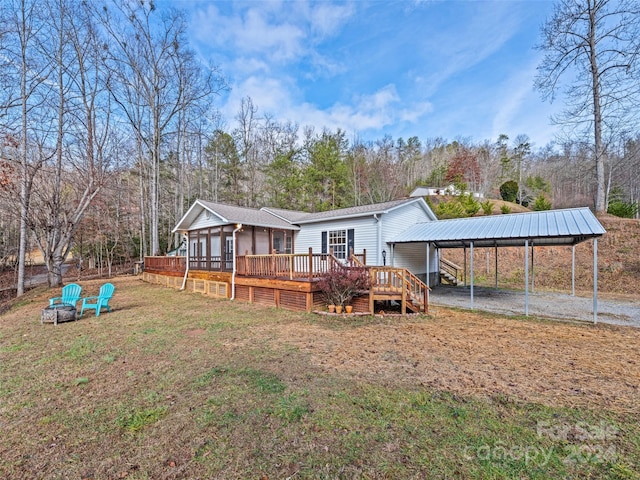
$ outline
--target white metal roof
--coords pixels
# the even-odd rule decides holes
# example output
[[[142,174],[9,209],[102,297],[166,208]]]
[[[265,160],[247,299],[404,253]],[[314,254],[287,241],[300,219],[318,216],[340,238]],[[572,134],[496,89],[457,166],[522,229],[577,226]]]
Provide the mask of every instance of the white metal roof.
[[[468,247],[473,241],[474,247],[507,246],[523,246],[527,240],[534,245],[574,245],[590,238],[602,236],[606,231],[591,211],[587,208],[569,209],[487,216],[447,220],[415,224],[388,243],[406,243],[429,242],[440,248],[457,248]]]

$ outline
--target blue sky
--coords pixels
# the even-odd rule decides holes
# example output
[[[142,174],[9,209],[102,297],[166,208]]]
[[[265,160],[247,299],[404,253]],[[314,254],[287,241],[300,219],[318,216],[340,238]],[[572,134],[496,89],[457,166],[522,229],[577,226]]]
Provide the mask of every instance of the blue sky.
[[[537,148],[553,140],[557,128],[550,123],[549,116],[562,105],[545,103],[533,88],[533,81],[542,53],[533,48],[539,40],[540,26],[552,12],[553,2],[544,0],[514,1],[356,1],[352,2],[268,1],[223,1],[173,0],[174,5],[187,11],[190,19],[190,39],[193,47],[201,57],[219,65],[231,88],[218,102],[228,127],[232,125],[242,97],[251,97],[260,115],[268,114],[277,120],[322,128],[343,129],[350,139],[375,140],[387,134],[395,138],[417,136],[422,140],[439,137],[449,140],[461,137],[480,142],[486,139],[494,141],[503,132],[513,139],[519,134],[527,134]]]

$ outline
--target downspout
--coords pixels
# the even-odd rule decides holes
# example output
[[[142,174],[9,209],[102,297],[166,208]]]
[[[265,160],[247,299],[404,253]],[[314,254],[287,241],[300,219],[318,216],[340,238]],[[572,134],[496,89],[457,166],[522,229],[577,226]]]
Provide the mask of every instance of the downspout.
[[[188,232],[183,234],[185,240],[187,253],[186,251],[186,264],[185,273],[183,279],[182,285],[180,289],[181,291],[185,290],[186,285],[186,281],[188,276],[190,264],[189,253],[190,249],[189,240],[189,236]]]
[[[376,265],[380,265],[381,263],[380,259],[382,247],[382,219],[377,216],[379,215],[375,214],[373,216],[377,223],[377,244],[376,251],[377,249],[376,258]]]
[[[235,229],[232,234],[233,251],[232,266],[232,282],[231,286],[232,290],[230,299],[233,300],[235,299],[235,287],[236,265],[236,255],[237,251],[236,238],[236,233],[243,228],[243,224],[237,224]]]

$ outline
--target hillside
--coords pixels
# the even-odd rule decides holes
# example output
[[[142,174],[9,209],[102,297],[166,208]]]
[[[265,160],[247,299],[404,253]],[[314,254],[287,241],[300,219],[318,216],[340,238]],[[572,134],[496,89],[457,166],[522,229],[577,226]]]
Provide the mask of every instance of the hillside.
[[[607,232],[598,242],[598,289],[600,293],[640,297],[637,288],[640,283],[640,220],[620,218],[608,215],[598,217]],[[535,288],[553,291],[571,291],[571,247],[534,247]],[[524,248],[498,248],[499,287],[520,289],[524,288]],[[587,241],[576,246],[576,292],[590,293],[593,288],[593,242]],[[494,249],[479,248],[474,251],[474,265],[476,284],[492,286],[495,281],[494,273],[495,263]],[[442,250],[442,256],[462,266],[464,261],[463,249],[455,250]]]

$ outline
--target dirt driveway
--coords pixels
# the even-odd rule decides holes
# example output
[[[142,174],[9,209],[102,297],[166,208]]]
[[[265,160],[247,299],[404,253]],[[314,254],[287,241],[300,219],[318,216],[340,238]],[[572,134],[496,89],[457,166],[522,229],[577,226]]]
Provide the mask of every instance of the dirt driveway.
[[[593,322],[593,298],[546,292],[529,292],[529,314],[535,316],[566,320],[576,320]],[[521,291],[502,290],[484,287],[474,287],[474,308],[478,310],[514,315],[525,315],[525,293]],[[607,298],[598,298],[598,322],[624,326],[640,327],[640,301],[624,300],[614,300]],[[435,306],[447,306],[467,309],[471,308],[470,293],[470,287],[459,287],[439,286],[434,288],[430,294],[430,303]]]

